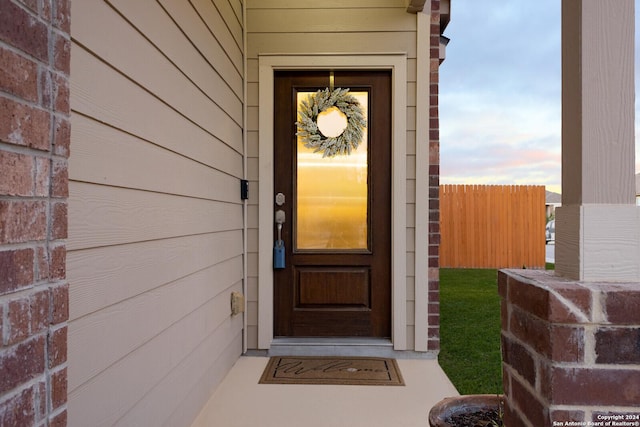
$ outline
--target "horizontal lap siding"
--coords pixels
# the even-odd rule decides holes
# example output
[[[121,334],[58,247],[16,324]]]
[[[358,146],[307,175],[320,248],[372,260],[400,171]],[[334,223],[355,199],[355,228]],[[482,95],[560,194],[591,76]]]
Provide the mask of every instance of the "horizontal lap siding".
[[[257,199],[258,177],[258,120],[259,108],[258,55],[264,53],[287,54],[303,54],[352,52],[363,53],[406,53],[408,58],[407,65],[407,89],[415,91],[416,75],[416,15],[407,13],[405,0],[329,0],[321,2],[306,0],[247,0],[247,39],[248,153],[248,174],[251,184],[248,219],[248,275],[248,348],[258,348],[257,318],[258,300],[258,247],[257,243],[258,211]],[[407,214],[414,212],[415,206],[415,93],[409,93],[407,111],[407,163],[410,169],[407,178]],[[407,286],[408,326],[407,332],[409,348],[413,345],[413,287],[414,241],[410,239],[407,246],[408,268]],[[414,217],[408,218],[407,235],[413,235]]]
[[[69,426],[102,425],[189,425],[242,350],[242,316],[230,316],[229,301],[231,291],[242,291],[243,259],[243,210],[239,195],[239,181],[243,176],[243,100],[242,6],[240,0],[131,2],[123,0],[86,0],[73,3],[72,85],[71,90],[72,120],[67,270],[70,284],[69,369]]]

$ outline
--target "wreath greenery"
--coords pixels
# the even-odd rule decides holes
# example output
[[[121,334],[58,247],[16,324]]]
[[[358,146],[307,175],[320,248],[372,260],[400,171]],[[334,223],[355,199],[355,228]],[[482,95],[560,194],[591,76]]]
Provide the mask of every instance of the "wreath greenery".
[[[337,155],[347,155],[357,148],[361,141],[366,124],[363,109],[359,102],[353,95],[349,94],[349,89],[338,88],[332,91],[327,88],[310,95],[301,104],[299,113],[300,117],[296,124],[298,130],[296,134],[301,137],[305,147],[315,149],[315,152],[322,152],[324,157],[333,157]],[[334,106],[340,110],[347,117],[347,126],[341,134],[335,137],[328,137],[322,134],[317,123],[318,114]]]

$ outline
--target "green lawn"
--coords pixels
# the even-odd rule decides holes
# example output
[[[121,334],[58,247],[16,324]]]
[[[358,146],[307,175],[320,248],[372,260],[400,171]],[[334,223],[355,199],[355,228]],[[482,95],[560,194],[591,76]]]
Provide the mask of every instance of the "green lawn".
[[[502,394],[500,335],[500,299],[497,288],[497,271],[493,269],[444,269],[440,269],[441,351],[439,357],[440,364],[455,386],[460,394]]]

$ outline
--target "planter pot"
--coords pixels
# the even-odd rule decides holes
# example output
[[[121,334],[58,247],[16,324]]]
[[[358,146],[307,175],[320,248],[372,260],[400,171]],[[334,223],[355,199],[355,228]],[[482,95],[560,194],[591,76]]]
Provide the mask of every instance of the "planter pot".
[[[433,406],[429,413],[429,425],[432,427],[462,427],[459,425],[450,423],[447,420],[453,417],[465,414],[471,414],[484,411],[492,411],[490,410],[500,411],[505,398],[501,395],[462,395],[464,396],[450,397],[444,399]]]

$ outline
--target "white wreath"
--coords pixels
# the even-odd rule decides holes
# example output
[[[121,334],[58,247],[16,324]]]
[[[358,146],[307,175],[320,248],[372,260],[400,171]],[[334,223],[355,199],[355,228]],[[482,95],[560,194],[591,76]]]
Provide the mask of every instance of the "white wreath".
[[[349,89],[338,88],[332,91],[327,88],[310,95],[301,102],[299,121],[296,122],[297,130],[296,136],[300,136],[306,148],[312,148],[317,152],[323,152],[323,157],[333,157],[337,155],[347,155],[357,148],[363,138],[363,131],[366,126],[363,109],[359,102],[353,95],[349,94]],[[347,118],[347,127],[337,136],[333,137],[323,135],[317,124],[318,115],[332,107],[338,108]]]

